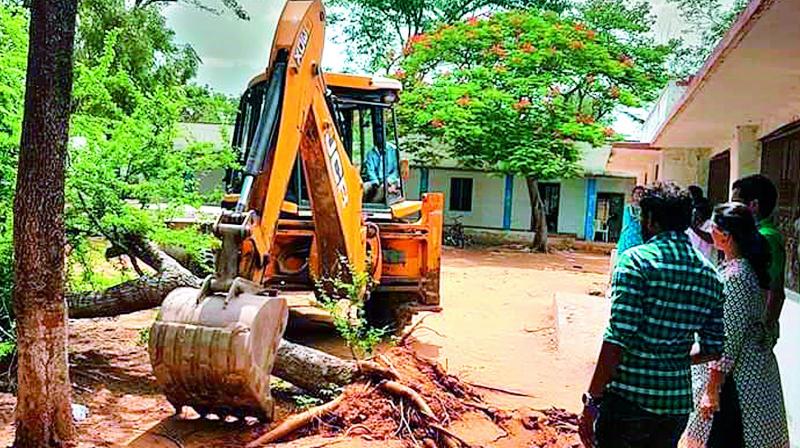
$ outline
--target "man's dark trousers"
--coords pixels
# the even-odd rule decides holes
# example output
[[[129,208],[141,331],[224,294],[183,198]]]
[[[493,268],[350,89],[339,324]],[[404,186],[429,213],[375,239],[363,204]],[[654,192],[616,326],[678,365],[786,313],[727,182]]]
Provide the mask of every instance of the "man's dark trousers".
[[[677,416],[653,414],[642,409],[637,405],[611,392],[607,392],[600,405],[600,411],[596,426],[596,432],[599,448],[676,448],[688,422],[688,415]]]

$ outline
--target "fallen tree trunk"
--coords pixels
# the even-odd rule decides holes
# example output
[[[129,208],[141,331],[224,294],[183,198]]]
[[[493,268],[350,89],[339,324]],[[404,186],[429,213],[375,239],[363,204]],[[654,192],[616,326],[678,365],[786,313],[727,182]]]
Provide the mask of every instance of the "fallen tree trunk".
[[[109,317],[121,315],[158,307],[172,290],[181,287],[190,287],[199,288],[202,281],[174,259],[150,242],[134,254],[158,272],[151,275],[145,275],[138,278],[107,289],[103,291],[96,291],[72,293],[67,294],[69,318],[86,318]]]
[[[169,293],[178,287],[200,287],[200,280],[193,276],[188,277],[171,272],[165,272],[155,276],[144,276],[99,292],[73,293],[68,294],[67,299],[69,310],[69,318],[77,319],[85,318],[112,317],[158,307]]]
[[[359,373],[358,366],[355,361],[347,361],[335,356],[305,346],[282,340],[279,346],[272,374],[289,382],[313,394],[317,394],[330,386],[341,386],[351,383]]]

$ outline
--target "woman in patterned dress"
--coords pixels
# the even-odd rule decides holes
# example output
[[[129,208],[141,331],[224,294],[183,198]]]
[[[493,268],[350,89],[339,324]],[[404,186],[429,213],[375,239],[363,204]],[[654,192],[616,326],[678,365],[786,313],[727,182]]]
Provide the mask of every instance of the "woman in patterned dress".
[[[696,384],[698,411],[691,416],[685,437],[685,445],[692,447],[725,448],[789,448],[788,432],[779,369],[771,346],[766,344],[766,333],[763,321],[765,306],[764,290],[769,284],[768,268],[770,257],[767,243],[757,231],[754,217],[742,203],[727,203],[716,208],[713,220],[712,235],[716,247],[724,253],[725,261],[721,267],[725,294],[725,346],[722,358],[718,361],[707,364],[706,375]]]

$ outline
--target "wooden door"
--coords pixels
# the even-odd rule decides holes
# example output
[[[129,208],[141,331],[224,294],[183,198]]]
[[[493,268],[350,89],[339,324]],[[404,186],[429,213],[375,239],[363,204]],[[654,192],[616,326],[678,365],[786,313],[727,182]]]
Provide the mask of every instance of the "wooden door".
[[[711,202],[715,205],[729,201],[730,195],[730,151],[727,150],[710,159],[709,175],[708,196]]]

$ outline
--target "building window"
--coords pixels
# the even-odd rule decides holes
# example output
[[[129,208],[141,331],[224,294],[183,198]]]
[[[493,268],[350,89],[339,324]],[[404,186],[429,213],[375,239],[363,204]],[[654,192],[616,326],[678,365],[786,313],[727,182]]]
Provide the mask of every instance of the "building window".
[[[467,212],[472,211],[472,202],[473,180],[472,178],[457,178],[455,177],[450,179],[450,192],[449,209],[452,211],[456,211]]]

